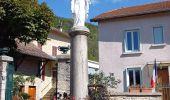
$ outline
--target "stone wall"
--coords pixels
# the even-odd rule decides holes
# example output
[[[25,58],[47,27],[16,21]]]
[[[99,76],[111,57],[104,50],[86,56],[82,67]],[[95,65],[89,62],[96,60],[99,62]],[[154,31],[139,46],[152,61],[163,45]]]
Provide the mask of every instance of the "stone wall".
[[[161,95],[162,97],[161,93],[112,93],[109,97],[111,98],[108,100],[162,100],[162,99]]]
[[[59,92],[61,94],[65,93],[64,92],[68,94],[70,93],[70,56],[68,55],[61,55],[57,56],[58,63],[57,70],[58,74],[57,72],[57,81],[58,79],[57,84],[57,92]]]

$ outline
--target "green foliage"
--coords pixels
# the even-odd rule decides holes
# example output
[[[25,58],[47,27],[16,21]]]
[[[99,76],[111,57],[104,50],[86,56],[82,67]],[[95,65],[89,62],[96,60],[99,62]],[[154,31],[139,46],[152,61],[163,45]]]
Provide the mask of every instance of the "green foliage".
[[[16,75],[13,79],[13,95],[16,96],[24,96],[22,95],[26,96],[26,94],[21,95],[23,94],[19,92],[21,91],[19,91],[21,86],[24,86],[25,82],[31,82],[31,83],[35,82],[35,76],[30,76],[26,78],[25,79],[23,75]],[[24,98],[24,100],[25,100],[25,99]]]
[[[116,87],[120,82],[120,80],[116,79],[115,76],[111,75],[110,76],[106,76],[103,72],[98,72],[100,73],[93,74],[89,74],[89,84],[94,85],[101,85],[108,88],[116,88]]]
[[[21,85],[22,87],[26,81],[23,76],[24,75],[17,75],[17,76],[13,78],[13,95],[19,95],[19,91]]]
[[[0,47],[16,47],[15,40],[18,39],[22,42],[28,43],[34,40],[35,40],[42,44],[47,40],[47,37],[52,25],[53,25],[53,18],[54,18],[53,14],[50,9],[49,9],[45,3],[40,4],[39,5],[37,0],[0,0],[0,27],[1,31],[0,36]],[[3,40],[3,44],[2,42]]]
[[[54,27],[58,28],[62,23],[62,27],[65,32],[69,32],[71,28],[73,25],[73,20],[71,19],[69,19],[61,17],[56,16],[54,19]]]
[[[31,96],[27,93],[21,93],[20,95],[23,99],[24,100],[28,100],[30,97]]]
[[[97,30],[97,26],[93,25],[89,23],[86,23],[86,26],[90,29],[90,33],[88,37],[88,56],[90,60],[98,61],[98,37]],[[61,26],[60,25],[62,22],[62,27],[65,32],[69,32],[73,25],[73,20],[71,19],[63,18],[59,17],[55,17],[54,26],[55,27]]]
[[[94,74],[90,74],[89,77],[89,81],[90,91],[89,89],[90,93],[90,100],[110,100],[108,96],[109,94],[110,93],[106,90],[109,88],[116,88],[117,86],[120,82],[121,81],[117,79],[112,75],[108,76],[104,76],[106,75],[102,72]]]
[[[28,77],[27,76],[26,81],[31,83],[34,84],[35,82],[35,76],[33,75]]]
[[[88,37],[88,56],[90,60],[98,61],[98,37],[97,26],[87,23],[86,22],[86,26],[90,29],[90,33]]]

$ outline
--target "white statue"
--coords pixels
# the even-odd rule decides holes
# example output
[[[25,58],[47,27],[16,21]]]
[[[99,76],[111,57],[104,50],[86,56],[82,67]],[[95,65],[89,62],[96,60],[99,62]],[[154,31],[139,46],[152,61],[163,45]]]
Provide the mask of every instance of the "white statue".
[[[80,27],[85,27],[85,21],[88,17],[89,8],[90,2],[90,0],[72,0],[71,3],[71,10],[73,15],[74,23],[73,28]]]

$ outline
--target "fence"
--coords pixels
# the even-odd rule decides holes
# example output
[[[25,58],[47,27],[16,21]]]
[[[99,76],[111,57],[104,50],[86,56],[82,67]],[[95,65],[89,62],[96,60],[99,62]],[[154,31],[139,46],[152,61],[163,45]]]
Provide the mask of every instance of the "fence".
[[[170,85],[161,85],[163,86],[159,86],[158,91],[162,93],[162,100],[170,100]]]
[[[157,92],[161,92],[162,94],[162,100],[170,100],[170,84],[162,84],[160,85],[161,84],[157,85]]]

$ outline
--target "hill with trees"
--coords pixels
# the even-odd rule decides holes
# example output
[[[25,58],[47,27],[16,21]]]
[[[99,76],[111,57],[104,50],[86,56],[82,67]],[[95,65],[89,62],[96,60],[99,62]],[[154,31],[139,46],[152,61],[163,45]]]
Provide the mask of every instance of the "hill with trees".
[[[97,26],[94,25],[89,23],[86,23],[86,26],[89,28],[90,32],[90,33],[88,37],[88,59],[91,60],[98,61],[98,39]],[[62,26],[63,30],[63,31],[68,33],[70,30],[73,24],[73,20],[71,19],[59,17],[56,16],[55,19],[54,23],[54,27],[58,28],[58,26]]]

